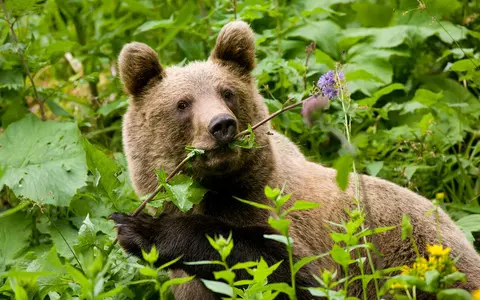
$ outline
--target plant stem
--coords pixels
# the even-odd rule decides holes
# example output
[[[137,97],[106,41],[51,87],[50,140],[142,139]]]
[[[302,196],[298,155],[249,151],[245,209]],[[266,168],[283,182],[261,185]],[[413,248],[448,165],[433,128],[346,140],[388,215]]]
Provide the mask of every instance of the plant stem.
[[[339,96],[344,114],[344,122],[345,132],[347,139],[350,145],[351,138],[350,134],[351,124],[351,120],[349,116],[349,106],[348,109],[345,105],[345,97],[344,88],[342,85],[339,90],[340,92]],[[355,194],[355,201],[359,212],[361,211],[360,196],[360,189],[358,173],[357,173],[355,161],[353,161],[352,165],[352,169],[354,178]],[[374,274],[375,273],[375,269],[371,255],[370,250],[366,247],[366,252],[369,263],[371,269],[371,273]],[[373,278],[377,297],[379,300],[379,288],[377,278]],[[365,279],[366,278],[362,277],[362,285],[363,289],[364,299],[366,299],[366,288]],[[335,73],[335,81],[341,83],[337,70]],[[363,273],[364,266],[362,261],[359,257],[359,263]],[[366,236],[362,238],[365,245],[368,242]],[[364,231],[365,229],[364,223],[362,221],[361,226],[361,230]]]
[[[263,120],[256,124],[257,125],[252,126],[252,130],[254,130],[263,125],[278,115],[286,111],[301,105],[305,102],[311,99],[316,96],[311,96],[299,102],[285,107],[273,113]],[[249,132],[248,130],[244,130],[237,134],[234,138],[235,139],[248,134]]]
[[[291,277],[291,284],[294,296],[293,299],[296,300],[296,288],[295,277],[293,261],[293,253],[292,246],[290,242],[290,238],[289,235],[286,236],[287,240],[287,250],[289,258],[289,262]]]
[[[33,77],[30,72],[27,62],[24,55],[24,51],[20,46],[18,49],[18,53],[25,72],[31,83],[34,92],[35,100],[39,105],[40,112],[42,121],[46,120],[44,105],[44,101],[40,99]],[[5,6],[4,0],[0,0],[0,4],[5,15],[5,19],[9,27],[11,35],[13,41],[18,45],[18,39],[13,27],[15,22],[11,22],[9,14]]]

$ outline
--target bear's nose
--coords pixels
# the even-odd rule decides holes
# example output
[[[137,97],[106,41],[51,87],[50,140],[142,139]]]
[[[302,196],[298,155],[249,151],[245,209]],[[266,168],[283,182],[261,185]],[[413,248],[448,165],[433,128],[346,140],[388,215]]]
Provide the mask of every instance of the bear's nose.
[[[208,128],[209,132],[213,135],[218,143],[225,144],[232,140],[236,131],[236,121],[231,115],[227,114],[222,114],[213,118],[210,123]]]

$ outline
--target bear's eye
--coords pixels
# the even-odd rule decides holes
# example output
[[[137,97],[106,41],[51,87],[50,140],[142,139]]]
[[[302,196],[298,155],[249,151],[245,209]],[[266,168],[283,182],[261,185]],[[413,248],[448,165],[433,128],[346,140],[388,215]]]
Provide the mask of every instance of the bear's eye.
[[[222,93],[222,98],[223,96],[224,100],[230,101],[233,97],[234,96],[232,91],[230,90],[223,90]]]
[[[189,103],[186,101],[182,100],[177,103],[177,108],[180,110],[184,110],[189,107]]]

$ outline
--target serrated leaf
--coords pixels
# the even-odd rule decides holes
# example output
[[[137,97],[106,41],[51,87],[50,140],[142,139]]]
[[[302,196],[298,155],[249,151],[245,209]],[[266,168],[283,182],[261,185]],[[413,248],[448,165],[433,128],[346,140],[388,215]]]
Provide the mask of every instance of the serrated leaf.
[[[11,124],[0,138],[0,186],[7,185],[18,197],[22,196],[37,202],[61,206],[68,206],[77,189],[84,186],[87,178],[87,168],[85,152],[82,146],[80,133],[75,122],[48,121],[44,122],[32,115],[27,115],[24,119]]]
[[[82,225],[79,230],[78,235],[78,245],[82,248],[86,248],[90,247],[95,244],[96,240],[96,230],[93,223],[90,220],[89,215],[87,215]]]
[[[100,176],[96,186],[103,194],[107,195],[116,207],[116,202],[117,198],[114,192],[114,190],[121,184],[117,177],[116,174],[120,172],[120,168],[115,161],[108,157],[106,154],[99,150],[86,139],[82,139],[82,144],[86,154],[87,161],[87,165],[90,171],[94,174],[96,173]]]

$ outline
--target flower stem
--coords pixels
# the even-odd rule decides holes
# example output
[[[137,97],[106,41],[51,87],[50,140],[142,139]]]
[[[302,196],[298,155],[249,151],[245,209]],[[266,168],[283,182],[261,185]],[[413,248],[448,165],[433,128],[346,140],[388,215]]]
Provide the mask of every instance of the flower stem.
[[[342,105],[342,109],[344,113],[344,124],[345,132],[347,139],[348,143],[351,144],[351,118],[349,114],[350,106],[350,101],[348,101],[348,108],[345,104],[346,100],[346,93],[344,90],[345,87],[344,84],[340,84],[339,94],[339,98]],[[354,180],[355,194],[354,199],[357,206],[357,210],[360,212],[361,210],[360,195],[360,190],[359,177],[356,168],[355,160],[352,163],[352,169]],[[367,257],[372,274],[375,274],[375,269],[370,251],[370,249],[366,248]],[[366,289],[367,285],[365,282],[366,278],[363,276],[362,277],[363,298],[367,300],[367,293]],[[373,277],[377,298],[379,300],[379,288],[377,279]],[[359,259],[359,263],[362,274],[362,276],[364,272],[364,265],[362,259]],[[338,70],[335,70],[335,81],[339,83],[342,82],[338,75]],[[364,244],[367,244],[368,241],[366,235],[361,239],[363,239]],[[364,231],[365,229],[364,223],[362,221],[361,226],[361,230]]]

